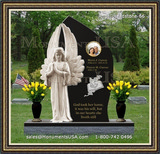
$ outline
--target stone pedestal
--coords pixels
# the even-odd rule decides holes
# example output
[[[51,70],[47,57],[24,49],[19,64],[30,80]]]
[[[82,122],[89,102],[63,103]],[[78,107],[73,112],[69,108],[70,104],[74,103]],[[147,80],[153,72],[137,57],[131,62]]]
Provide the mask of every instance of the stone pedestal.
[[[110,119],[109,122],[72,122],[54,123],[50,122],[50,120],[48,119],[42,119],[42,122],[32,122],[31,118],[24,123],[24,134],[28,135],[51,134],[49,135],[62,134],[134,134],[134,121],[133,123],[130,119],[126,119],[126,122],[116,122],[116,119]]]

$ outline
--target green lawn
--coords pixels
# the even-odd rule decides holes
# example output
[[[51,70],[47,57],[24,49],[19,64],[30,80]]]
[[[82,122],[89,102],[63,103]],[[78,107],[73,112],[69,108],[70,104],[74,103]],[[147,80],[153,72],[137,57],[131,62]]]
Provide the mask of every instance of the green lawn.
[[[86,139],[44,139],[46,138],[40,139],[27,139],[27,136],[24,135],[24,122],[28,120],[33,118],[31,107],[31,104],[26,105],[18,104],[12,104],[11,107],[11,143],[148,143],[149,141],[149,103],[140,105],[130,104],[126,101],[126,110],[125,119],[131,119],[135,124],[135,130],[134,134],[131,139],[96,139],[96,135],[91,135]],[[41,119],[50,119],[52,118],[52,114],[50,100],[50,95],[48,94],[42,102],[42,106]],[[115,119],[117,118],[116,111],[116,107],[115,109],[116,104],[115,100],[111,99],[109,101],[108,107],[108,111],[109,119]],[[136,89],[132,90],[132,96],[143,96],[147,98],[148,101],[149,99],[149,91],[147,90],[139,90]],[[25,98],[27,97],[24,92],[20,89],[15,89],[13,90],[12,91],[12,98]],[[103,134],[106,135],[108,134]]]
[[[24,105],[20,104],[12,104],[11,107],[11,143],[148,143],[149,141],[149,103],[140,105],[130,104],[126,101],[126,110],[125,119],[131,119],[135,124],[135,130],[134,134],[131,139],[96,139],[96,135],[91,135],[86,139],[44,139],[46,138],[40,139],[27,139],[27,136],[24,135],[24,122],[28,120],[33,118],[31,107],[32,104],[28,104]],[[48,94],[42,102],[42,106],[41,119],[51,119],[52,117],[51,105],[50,100],[50,94]],[[108,113],[109,119],[115,119],[117,118],[116,111],[116,101],[111,98],[110,98],[108,106]],[[11,89],[11,100],[14,98],[27,98],[26,94],[20,89]],[[27,61],[25,61],[19,62],[13,61],[12,66],[13,71],[17,69],[23,69],[27,71]],[[149,99],[149,91],[147,90],[141,90],[133,89],[132,92],[131,96],[143,96],[147,98],[148,101]],[[118,63],[114,62],[114,70],[119,71],[123,70],[123,63],[121,62]],[[106,135],[108,134],[103,134]]]
[[[12,71],[22,69],[28,71],[28,61],[26,60],[22,60],[24,61],[12,61]]]

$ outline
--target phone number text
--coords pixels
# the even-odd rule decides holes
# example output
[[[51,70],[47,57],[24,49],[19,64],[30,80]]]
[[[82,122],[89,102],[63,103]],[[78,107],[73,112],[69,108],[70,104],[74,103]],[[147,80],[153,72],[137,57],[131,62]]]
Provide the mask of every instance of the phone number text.
[[[96,139],[132,139],[132,135],[95,135]]]

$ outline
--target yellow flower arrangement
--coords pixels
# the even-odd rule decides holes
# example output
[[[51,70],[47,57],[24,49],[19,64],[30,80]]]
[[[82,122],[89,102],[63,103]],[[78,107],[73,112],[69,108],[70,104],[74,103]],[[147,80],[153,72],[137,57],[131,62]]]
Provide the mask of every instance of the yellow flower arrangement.
[[[25,88],[29,88],[28,87],[25,83],[24,86]]]
[[[109,83],[109,85],[107,87],[108,90],[112,91],[112,94],[113,98],[117,100],[118,101],[124,101],[129,97],[130,93],[130,88],[133,86],[129,83],[131,82],[117,81],[116,82],[112,84],[113,83]],[[136,88],[138,86],[136,85],[132,88]]]
[[[34,87],[35,85],[35,83],[33,82],[31,82],[31,86]]]
[[[106,87],[108,88],[106,89],[111,90],[111,87],[109,86]]]
[[[45,96],[44,92],[43,94],[42,92],[41,96]]]
[[[51,87],[47,88],[47,86],[45,86],[45,85],[38,82],[30,82],[32,83],[27,86],[28,85],[23,85],[25,86],[21,89],[26,92],[27,92],[27,94],[29,98],[32,102],[41,102],[47,93],[47,89],[48,89],[52,89],[50,88]]]
[[[131,85],[128,85],[128,89],[132,88],[131,87]]]
[[[21,89],[24,91],[26,91],[26,89],[24,88]]]
[[[136,85],[132,88],[137,88],[137,85]]]
[[[119,91],[118,90],[115,91],[118,95]]]
[[[45,90],[47,87],[48,86],[43,86],[43,90]]]
[[[116,86],[119,86],[120,85],[119,81],[116,81]]]
[[[124,85],[123,84],[123,81],[120,81],[120,86]]]

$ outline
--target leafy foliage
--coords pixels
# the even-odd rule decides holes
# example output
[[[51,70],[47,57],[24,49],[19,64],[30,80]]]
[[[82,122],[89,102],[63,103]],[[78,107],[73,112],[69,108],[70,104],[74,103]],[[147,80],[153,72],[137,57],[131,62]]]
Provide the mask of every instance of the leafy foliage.
[[[42,80],[40,78],[41,74],[40,73],[40,69],[38,69],[36,70],[30,74],[33,82],[39,81],[37,82],[42,82]]]
[[[21,11],[17,11],[13,13],[12,14],[12,23],[11,28],[12,32],[11,37],[12,42],[11,40],[12,49],[11,47],[12,52],[12,56],[14,59],[15,60],[20,61],[21,59],[22,50],[21,47],[21,41],[24,27],[23,25],[23,21],[24,21],[22,17],[21,18],[22,13]]]
[[[42,45],[46,56],[46,52],[49,40],[56,27],[61,23],[62,23],[64,19],[70,16],[79,21],[93,30],[97,27],[95,21],[98,17],[98,12],[96,11],[12,11],[11,14],[12,15],[11,20],[12,25],[11,26],[12,30],[11,34],[12,38],[12,56],[15,60],[16,55],[17,57],[19,52],[26,55],[27,56],[29,49],[34,38],[34,37],[31,33],[33,29],[38,28],[40,33],[40,38],[42,42]],[[21,42],[19,42],[19,50],[17,53],[17,47],[18,47],[16,43],[17,37],[18,35],[21,36]]]
[[[127,43],[131,42],[129,35],[130,27],[133,26],[135,27],[137,33],[137,37],[140,54],[140,59],[143,58],[144,52],[149,51],[149,12],[147,11],[112,11],[108,14],[101,15],[101,19],[100,17],[99,20],[97,27],[97,32],[106,42],[106,43],[110,48],[112,52],[112,53],[115,57],[117,62],[119,61],[123,61],[125,57],[124,51],[125,52],[126,51],[126,47]],[[117,43],[115,44],[114,38],[118,36],[121,35],[120,40],[116,40]],[[111,44],[107,43],[109,42],[107,41],[109,36],[111,36],[113,40],[111,40]],[[119,43],[118,47],[115,49],[114,50],[113,46],[117,46],[115,45]],[[117,32],[119,33],[117,36]]]
[[[145,54],[141,60],[141,65],[144,67],[149,67],[149,52],[145,53]]]
[[[126,82],[128,82],[128,81],[133,85],[149,85],[149,68],[143,68],[139,71],[133,71],[135,72],[126,71],[115,71],[113,75],[113,79],[114,81],[118,80],[122,80]]]
[[[40,31],[40,37],[44,51],[45,55],[46,55],[47,48],[49,40],[56,27],[61,23],[62,23],[64,19],[70,16],[77,20],[88,27],[99,35],[106,43],[106,45],[110,47],[111,51],[115,58],[117,62],[120,61],[124,61],[125,57],[125,53],[128,49],[127,44],[130,44],[131,41],[129,36],[130,26],[132,25],[135,27],[137,36],[137,45],[139,48],[139,59],[142,66],[147,66],[147,59],[144,55],[149,52],[149,11],[108,11],[110,12],[104,11],[47,11],[11,11],[11,51],[12,59],[17,61],[21,60],[26,57],[27,58],[28,53],[32,43],[35,41],[33,36],[31,32],[36,28]],[[143,59],[146,59],[146,62],[143,62]]]
[[[106,40],[106,42],[111,50],[111,51],[115,58],[117,62],[122,61],[123,61],[123,60],[125,57],[125,41],[126,39],[124,35],[122,35],[124,34],[118,31],[109,31],[105,34],[107,35]]]

